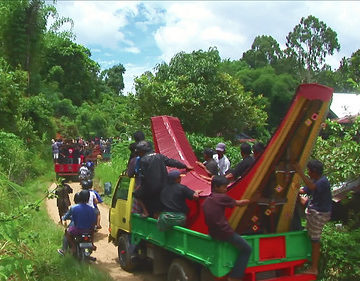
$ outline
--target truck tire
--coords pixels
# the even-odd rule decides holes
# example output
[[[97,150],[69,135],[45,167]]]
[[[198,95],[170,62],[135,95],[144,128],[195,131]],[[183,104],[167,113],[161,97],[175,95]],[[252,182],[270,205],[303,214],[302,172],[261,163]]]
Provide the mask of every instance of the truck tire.
[[[183,259],[178,259],[178,258],[173,260],[171,264],[168,272],[167,281],[199,281],[199,278],[196,270],[194,266],[189,262]]]
[[[200,277],[200,281],[213,281],[217,280],[215,278],[211,273],[206,267],[202,266],[201,268]]]
[[[131,272],[136,268],[138,263],[136,261],[131,255],[130,246],[129,236],[126,234],[121,234],[118,239],[118,256],[120,265],[122,269],[126,271]]]

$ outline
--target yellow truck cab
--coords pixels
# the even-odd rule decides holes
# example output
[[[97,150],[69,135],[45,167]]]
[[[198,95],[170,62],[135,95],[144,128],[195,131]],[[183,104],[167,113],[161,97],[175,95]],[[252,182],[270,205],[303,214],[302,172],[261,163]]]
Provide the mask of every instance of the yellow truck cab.
[[[111,218],[110,223],[110,233],[109,237],[118,237],[119,231],[130,233],[130,218],[132,206],[132,193],[134,188],[135,182],[135,178],[130,178],[126,175],[122,175],[118,180],[114,193],[110,210],[109,218]]]

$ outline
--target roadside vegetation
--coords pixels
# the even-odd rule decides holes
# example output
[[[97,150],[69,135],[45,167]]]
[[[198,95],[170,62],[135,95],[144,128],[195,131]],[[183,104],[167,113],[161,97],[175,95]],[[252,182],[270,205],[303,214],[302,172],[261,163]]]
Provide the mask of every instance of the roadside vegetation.
[[[71,257],[60,257],[56,250],[61,244],[63,233],[63,228],[58,227],[48,216],[44,200],[49,196],[48,189],[54,181],[54,173],[47,168],[52,165],[47,156],[47,161],[39,157],[37,153],[31,152],[22,142],[19,138],[12,134],[7,134],[0,132],[0,166],[1,170],[0,177],[0,280],[16,280],[20,281],[33,280],[104,280],[111,280],[108,275],[91,266],[79,263]]]

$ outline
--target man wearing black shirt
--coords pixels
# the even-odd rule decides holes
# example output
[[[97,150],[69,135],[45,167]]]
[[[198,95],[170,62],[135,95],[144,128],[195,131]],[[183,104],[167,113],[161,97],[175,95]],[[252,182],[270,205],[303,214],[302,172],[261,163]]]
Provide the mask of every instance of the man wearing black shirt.
[[[149,143],[145,141],[140,141],[136,147],[136,149],[140,157],[139,169],[138,173],[141,179],[140,187],[134,191],[134,197],[139,200],[139,203],[143,209],[143,216],[153,216],[162,210],[162,205],[160,199],[160,194],[163,188],[166,184],[168,174],[166,167],[173,167],[181,169],[192,170],[193,168],[182,163],[174,159],[169,158],[162,154],[153,152]]]
[[[251,155],[251,146],[247,143],[242,143],[240,147],[243,160],[228,174],[227,173],[226,178],[235,180],[239,178],[244,176],[246,172],[247,172],[254,162],[254,158]]]

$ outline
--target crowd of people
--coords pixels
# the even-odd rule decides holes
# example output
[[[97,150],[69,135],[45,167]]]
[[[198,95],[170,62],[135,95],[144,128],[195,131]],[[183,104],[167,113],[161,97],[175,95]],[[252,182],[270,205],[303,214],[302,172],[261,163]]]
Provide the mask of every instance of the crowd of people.
[[[57,203],[60,219],[59,223],[64,224],[66,228],[64,234],[62,248],[57,250],[59,254],[63,255],[70,249],[72,254],[76,253],[74,238],[76,236],[85,233],[90,233],[93,238],[93,236],[95,231],[102,228],[100,221],[100,212],[98,206],[103,201],[99,193],[93,189],[93,183],[91,179],[81,181],[82,190],[74,194],[74,201],[75,205],[71,206],[69,194],[73,192],[72,188],[67,184],[64,178],[56,188],[55,193],[57,196]],[[71,220],[67,227],[66,220]],[[96,249],[95,244],[92,248]]]
[[[93,155],[96,157],[97,155],[108,154],[111,152],[112,138],[105,139],[101,137],[102,138],[95,138],[87,141],[82,138],[72,139],[67,140],[57,139],[52,139],[52,149],[53,159],[55,163],[64,164],[80,164],[85,161],[83,160]],[[96,160],[94,157],[92,161]]]

